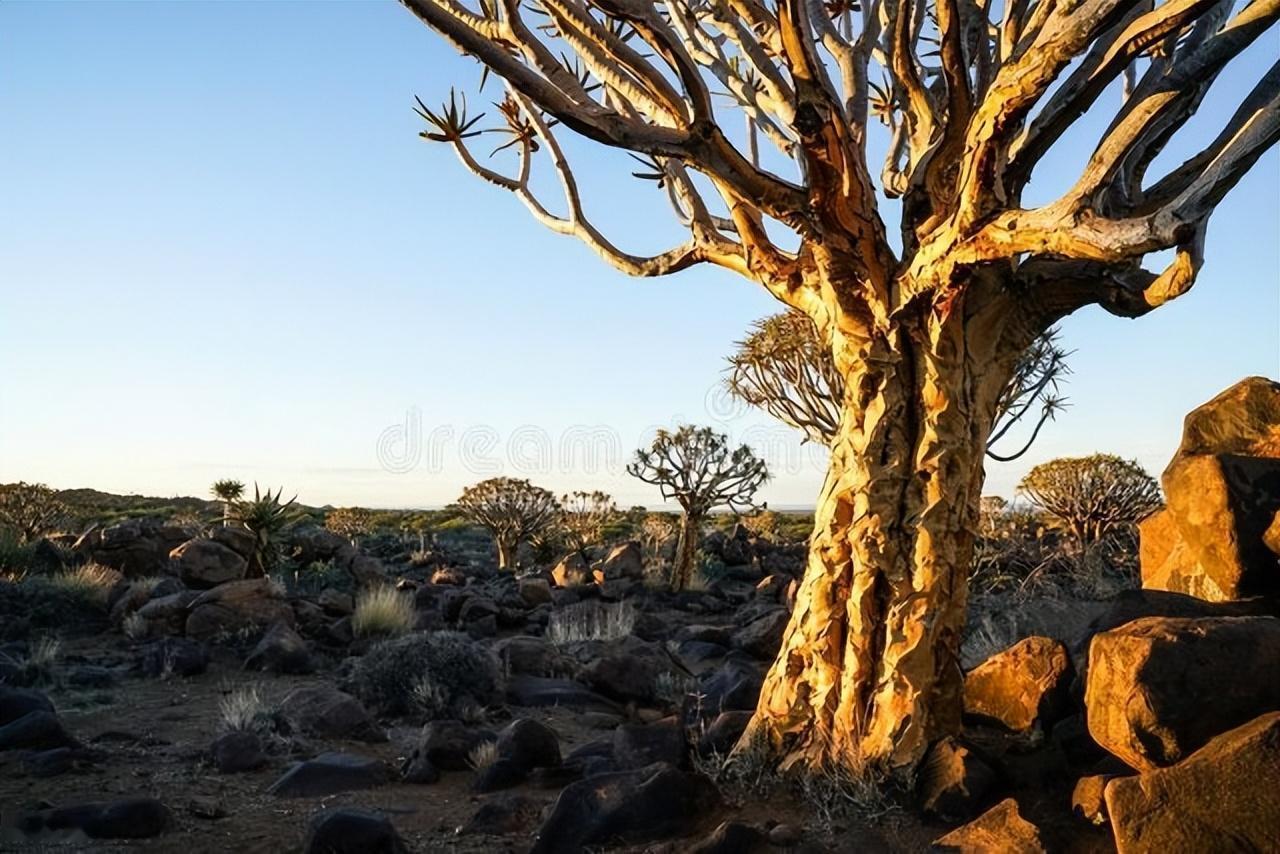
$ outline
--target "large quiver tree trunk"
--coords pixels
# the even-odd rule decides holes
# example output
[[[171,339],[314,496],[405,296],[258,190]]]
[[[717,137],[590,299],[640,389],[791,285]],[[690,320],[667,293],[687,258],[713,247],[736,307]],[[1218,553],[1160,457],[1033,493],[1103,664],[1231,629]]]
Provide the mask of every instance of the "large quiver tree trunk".
[[[895,324],[890,334],[854,345],[837,335],[836,358],[849,379],[839,432],[817,507],[807,566],[780,654],[766,678],[755,717],[741,743],[744,749],[766,739],[787,765],[813,768],[833,765],[889,771],[913,768],[931,742],[959,728],[962,681],[958,655],[965,614],[967,577],[982,487],[985,440],[995,417],[995,399],[1017,356],[1017,343],[975,346],[977,334],[992,335],[981,318],[939,317],[937,310],[923,305]]]

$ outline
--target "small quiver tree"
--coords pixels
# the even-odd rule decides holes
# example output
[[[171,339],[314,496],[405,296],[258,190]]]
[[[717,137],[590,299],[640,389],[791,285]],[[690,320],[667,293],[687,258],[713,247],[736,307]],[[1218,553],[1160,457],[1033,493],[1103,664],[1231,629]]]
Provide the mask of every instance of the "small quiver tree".
[[[28,543],[50,532],[67,518],[68,508],[58,497],[57,492],[44,484],[18,482],[0,485],[0,527],[12,528],[22,543]]]
[[[1079,458],[1062,458],[1037,465],[1020,481],[1019,490],[1046,513],[1051,523],[1063,532],[1075,547],[1084,549],[1116,533],[1131,531],[1139,521],[1162,506],[1159,484],[1136,462],[1105,453]]]
[[[493,537],[497,548],[499,569],[514,569],[517,549],[521,543],[548,530],[555,525],[560,516],[560,506],[551,492],[531,484],[528,480],[500,477],[486,480],[467,488],[455,503],[465,517],[487,529]]]
[[[619,512],[611,496],[599,491],[576,491],[562,497],[560,525],[564,542],[574,552],[581,553],[589,546],[597,544],[601,541],[606,527],[619,518]]]
[[[649,450],[637,450],[634,461],[627,468],[629,473],[645,482],[658,486],[664,500],[677,501],[682,511],[677,551],[671,574],[671,586],[680,591],[689,585],[702,522],[712,510],[722,506],[738,512],[753,510],[755,492],[768,478],[766,465],[745,445],[730,450],[727,437],[710,429],[683,425],[674,432],[659,430]]]

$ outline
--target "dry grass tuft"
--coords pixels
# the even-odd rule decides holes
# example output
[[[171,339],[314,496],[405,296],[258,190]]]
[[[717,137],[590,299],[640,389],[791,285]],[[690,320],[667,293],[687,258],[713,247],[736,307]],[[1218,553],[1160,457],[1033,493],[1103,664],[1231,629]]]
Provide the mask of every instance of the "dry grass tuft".
[[[628,636],[633,632],[638,613],[631,603],[604,604],[593,602],[586,602],[572,605],[552,612],[546,630],[547,639],[557,645],[590,640],[615,640]]]
[[[467,763],[474,771],[479,772],[493,765],[499,757],[497,743],[493,741],[487,741],[479,744],[470,751],[467,758]]]
[[[242,685],[233,689],[220,701],[219,708],[223,728],[227,731],[256,731],[261,728],[264,721],[270,718],[271,710],[269,705],[260,694],[256,685]]]
[[[94,563],[88,563],[75,569],[57,573],[50,578],[50,583],[54,588],[97,604],[105,604],[108,593],[121,577],[117,572],[107,567]]]
[[[358,595],[352,619],[352,630],[357,637],[385,636],[390,637],[402,635],[412,630],[415,622],[414,603],[410,597],[389,586],[369,589]]]

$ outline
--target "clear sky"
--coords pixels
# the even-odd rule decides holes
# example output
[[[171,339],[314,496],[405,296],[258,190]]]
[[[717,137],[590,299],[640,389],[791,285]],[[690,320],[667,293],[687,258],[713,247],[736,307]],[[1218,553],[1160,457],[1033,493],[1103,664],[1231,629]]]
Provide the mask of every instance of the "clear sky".
[[[215,477],[284,486],[310,505],[431,506],[447,503],[468,483],[501,472],[530,478],[555,490],[605,489],[623,504],[659,504],[655,490],[626,476],[621,465],[651,428],[685,419],[714,425],[765,453],[778,475],[762,495],[775,505],[811,505],[821,479],[821,458],[784,427],[731,406],[717,391],[726,354],[751,321],[779,309],[763,290],[725,271],[699,270],[659,280],[627,280],[574,242],[536,226],[515,199],[470,177],[445,148],[420,141],[411,96],[438,103],[454,81],[474,92],[478,71],[395,3],[0,3],[0,459],[0,478],[155,495],[204,494]],[[1139,322],[1087,310],[1063,323],[1063,343],[1073,352],[1069,408],[1027,457],[1011,465],[988,465],[988,492],[1008,494],[1029,465],[1050,457],[1108,451],[1136,458],[1157,474],[1175,449],[1184,413],[1244,375],[1280,375],[1280,160],[1273,149],[1223,204],[1210,225],[1207,264],[1193,292]],[[677,236],[659,193],[626,177],[633,163],[572,145],[590,212],[629,249],[655,251]],[[1188,134],[1160,163],[1175,163],[1202,143],[1278,53],[1273,30],[1223,75]],[[1091,114],[1043,167],[1045,196],[1076,173],[1103,120]],[[493,87],[472,105],[492,111]]]

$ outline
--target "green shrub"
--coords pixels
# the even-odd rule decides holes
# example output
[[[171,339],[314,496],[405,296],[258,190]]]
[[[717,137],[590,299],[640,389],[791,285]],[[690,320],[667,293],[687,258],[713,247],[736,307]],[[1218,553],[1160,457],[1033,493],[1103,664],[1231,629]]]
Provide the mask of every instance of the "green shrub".
[[[498,663],[488,650],[462,633],[443,631],[431,633],[417,633],[379,643],[356,663],[347,687],[377,714],[400,715],[420,712],[429,719],[468,719],[474,717],[475,710],[502,702],[503,691]]]

